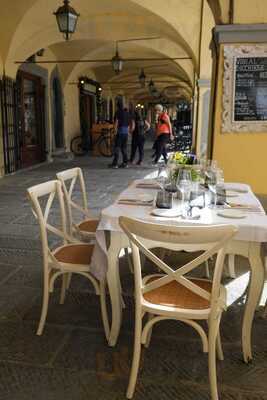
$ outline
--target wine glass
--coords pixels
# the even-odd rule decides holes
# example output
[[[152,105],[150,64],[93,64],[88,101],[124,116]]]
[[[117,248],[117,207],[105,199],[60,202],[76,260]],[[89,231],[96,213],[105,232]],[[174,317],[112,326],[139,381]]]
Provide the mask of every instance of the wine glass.
[[[168,174],[167,173],[166,167],[164,165],[160,165],[158,169],[158,173],[156,179],[157,182],[162,190],[164,189],[167,179]]]
[[[166,194],[166,186],[168,177],[168,173],[165,165],[160,165],[158,169],[158,176],[157,174],[156,180],[159,186],[160,190],[159,192],[161,192],[160,197],[162,204],[165,204],[167,199]],[[159,193],[158,194],[159,196]]]
[[[191,171],[188,169],[180,169],[178,175],[177,183],[177,187],[180,192],[182,196],[182,215],[185,219],[188,216],[188,212],[190,208],[190,199],[192,184],[192,180]]]
[[[215,208],[217,207],[217,203],[219,204],[218,200],[218,196],[220,196],[221,197],[224,190],[224,180],[223,171],[217,167],[213,169],[211,178],[208,184],[208,187],[211,193],[213,200],[213,201],[210,205],[211,208]]]

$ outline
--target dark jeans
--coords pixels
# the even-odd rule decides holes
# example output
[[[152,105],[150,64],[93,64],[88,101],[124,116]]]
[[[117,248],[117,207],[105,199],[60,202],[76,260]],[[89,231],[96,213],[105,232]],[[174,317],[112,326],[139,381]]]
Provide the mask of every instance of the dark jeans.
[[[118,164],[120,151],[121,151],[123,159],[123,163],[126,164],[127,164],[128,161],[127,150],[128,134],[117,134],[115,139],[114,158],[112,163],[113,165],[117,165]]]
[[[161,134],[157,139],[155,143],[155,153],[156,151],[155,158],[155,163],[158,162],[161,156],[162,155],[166,164],[167,160],[167,153],[166,146],[169,140],[169,135],[165,134]]]
[[[134,160],[137,149],[138,149],[139,154],[139,158],[138,163],[140,163],[143,161],[144,155],[144,150],[145,136],[143,135],[137,134],[133,134],[132,138],[131,147],[131,154],[130,161],[133,162]]]

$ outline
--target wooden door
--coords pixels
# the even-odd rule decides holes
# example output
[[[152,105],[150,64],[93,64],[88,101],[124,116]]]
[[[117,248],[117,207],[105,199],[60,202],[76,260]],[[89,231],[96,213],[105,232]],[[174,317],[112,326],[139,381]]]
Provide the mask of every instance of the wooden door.
[[[41,82],[41,78],[24,72],[19,72],[19,79],[21,86],[21,121],[20,119],[21,127],[21,153],[22,167],[28,167],[45,160],[45,117],[44,94],[44,87]]]
[[[80,98],[80,109],[81,129],[82,135],[84,139],[84,145],[89,148],[92,148],[92,139],[91,132],[92,126],[95,121],[94,120],[94,97],[91,95],[83,93],[81,93]]]

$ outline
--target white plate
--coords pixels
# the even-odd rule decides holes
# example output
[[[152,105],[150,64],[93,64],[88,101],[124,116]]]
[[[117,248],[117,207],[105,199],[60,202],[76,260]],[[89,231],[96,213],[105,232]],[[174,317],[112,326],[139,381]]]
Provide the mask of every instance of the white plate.
[[[240,195],[240,193],[235,192],[237,191],[231,190],[226,190],[226,197],[236,197]]]
[[[226,218],[239,219],[245,218],[247,216],[243,211],[230,209],[228,211],[228,209],[226,210],[222,210],[217,212],[217,214],[218,216]]]
[[[172,218],[176,217],[181,216],[181,210],[176,208],[177,209],[164,209],[156,208],[151,211],[151,214],[156,216]]]
[[[248,190],[247,189],[235,188],[231,187],[227,188],[226,186],[226,191],[228,192],[232,192],[238,194],[243,194],[248,192]]]

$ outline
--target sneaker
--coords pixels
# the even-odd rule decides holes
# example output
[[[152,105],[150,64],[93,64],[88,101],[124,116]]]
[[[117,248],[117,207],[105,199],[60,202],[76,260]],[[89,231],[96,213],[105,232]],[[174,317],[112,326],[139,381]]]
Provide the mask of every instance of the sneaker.
[[[118,167],[118,165],[114,164],[109,164],[108,167],[109,168],[117,169]]]
[[[119,165],[119,168],[128,168],[128,164],[127,163],[123,163]]]
[[[143,162],[142,164],[142,161],[139,161],[137,162],[136,163],[137,166],[142,166]]]

